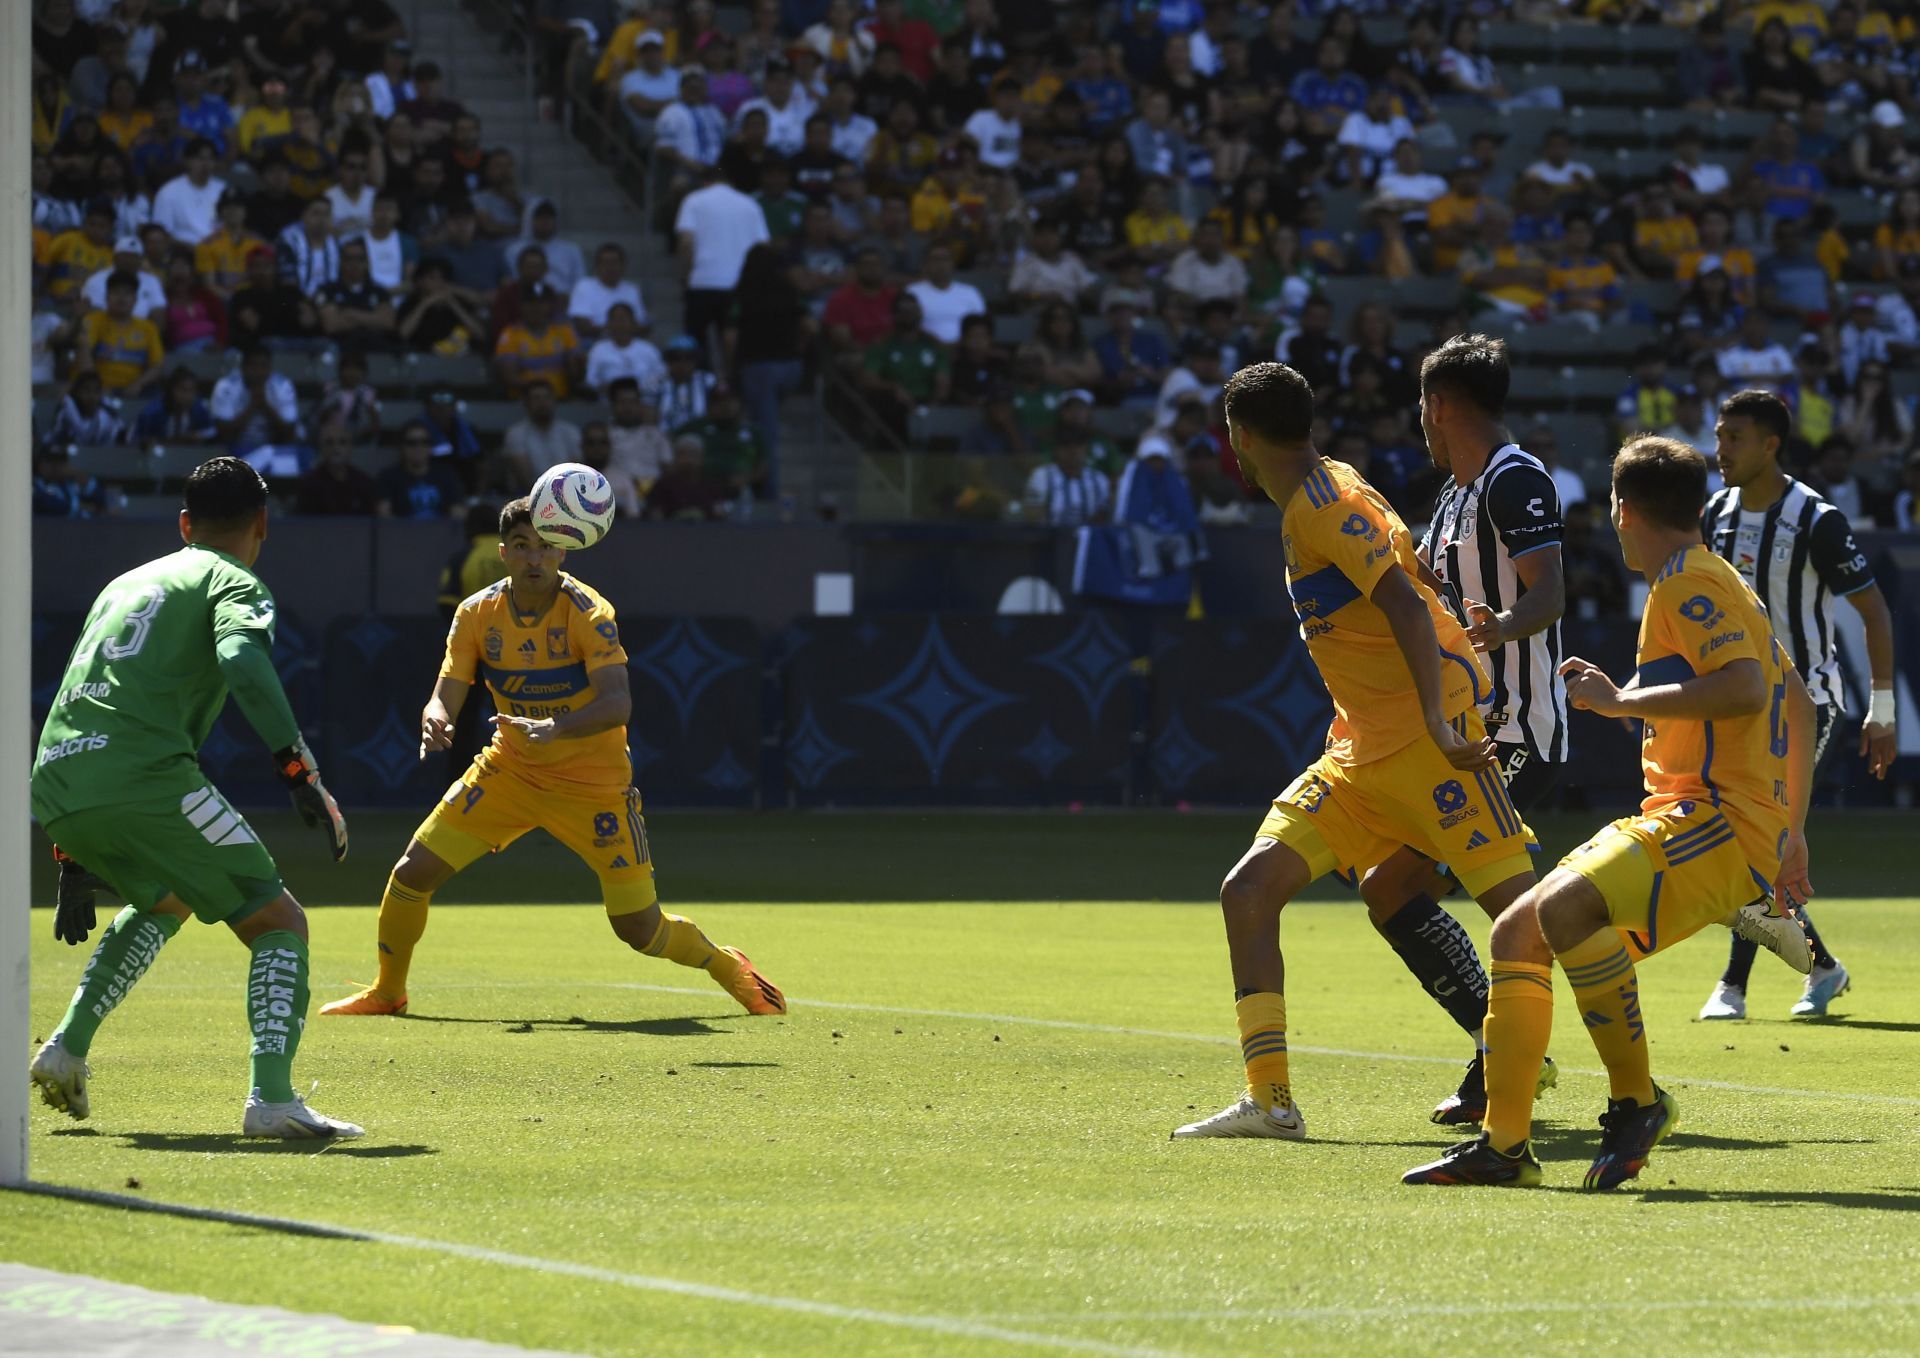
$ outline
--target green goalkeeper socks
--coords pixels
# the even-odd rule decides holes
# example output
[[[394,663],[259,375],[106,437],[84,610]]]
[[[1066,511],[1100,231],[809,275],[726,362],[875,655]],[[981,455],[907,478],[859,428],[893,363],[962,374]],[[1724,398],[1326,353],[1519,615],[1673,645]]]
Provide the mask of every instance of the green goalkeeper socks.
[[[248,985],[248,1018],[252,1034],[251,1083],[262,1099],[277,1104],[294,1098],[291,1076],[293,1059],[301,1037],[309,1001],[307,943],[289,931],[277,930],[260,935],[253,943]]]
[[[174,915],[141,912],[128,905],[106,928],[88,963],[56,1036],[67,1053],[84,1058],[100,1025],[151,965],[163,945],[179,930],[184,920]]]

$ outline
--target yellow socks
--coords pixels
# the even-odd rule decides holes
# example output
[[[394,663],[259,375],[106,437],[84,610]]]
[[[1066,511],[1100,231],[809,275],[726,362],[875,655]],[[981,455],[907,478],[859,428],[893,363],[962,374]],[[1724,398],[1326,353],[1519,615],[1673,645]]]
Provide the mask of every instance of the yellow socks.
[[[704,970],[723,981],[736,973],[740,965],[737,960],[711,943],[694,923],[686,918],[662,912],[660,926],[643,950],[649,956],[664,958],[683,966]]]
[[[1270,992],[1258,992],[1239,999],[1236,1006],[1248,1091],[1253,1098],[1267,1108],[1292,1107],[1287,1052],[1285,1001],[1283,995]]]
[[[1483,1126],[1493,1148],[1505,1153],[1529,1140],[1535,1089],[1551,1035],[1553,998],[1550,965],[1496,960],[1491,964],[1488,1010],[1485,1027],[1486,1052],[1484,1065],[1488,1107]]]
[[[388,998],[398,1000],[406,995],[408,975],[413,949],[423,934],[432,894],[417,892],[400,884],[390,875],[381,901],[378,918],[379,968],[374,988]]]
[[[1589,1034],[1609,1074],[1613,1099],[1632,1099],[1643,1107],[1653,1103],[1654,1094],[1637,986],[1637,974],[1616,930],[1607,927],[1558,957],[1570,982]]]

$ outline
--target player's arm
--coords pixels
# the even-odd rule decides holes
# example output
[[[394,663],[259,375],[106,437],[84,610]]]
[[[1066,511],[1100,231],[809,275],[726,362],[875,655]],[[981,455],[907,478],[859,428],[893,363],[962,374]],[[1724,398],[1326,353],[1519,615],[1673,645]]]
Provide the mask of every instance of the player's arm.
[[[421,756],[450,748],[456,723],[470,695],[471,682],[442,672],[422,712]]]
[[[1874,776],[1883,780],[1897,755],[1896,706],[1894,690],[1894,653],[1891,611],[1877,584],[1869,584],[1845,596],[1861,617],[1865,633],[1871,677],[1870,705],[1862,727],[1860,753],[1867,757]]]
[[[1500,472],[1489,489],[1481,511],[1493,525],[1514,566],[1516,576],[1524,588],[1510,608],[1498,613],[1479,601],[1465,600],[1469,634],[1477,651],[1491,652],[1505,643],[1537,634],[1559,620],[1565,609],[1565,587],[1561,548],[1563,525],[1557,493],[1548,474],[1522,464]]]
[[[625,726],[631,714],[630,684],[625,665],[621,662],[592,671],[587,676],[595,691],[594,699],[575,711],[548,718],[536,719],[497,714],[493,720],[499,725],[517,727],[535,744],[546,744],[557,740],[581,739]]]
[[[1604,716],[1620,716],[1641,720],[1674,719],[1706,721],[1730,719],[1759,713],[1769,700],[1761,664],[1750,657],[1738,658],[1710,672],[1678,681],[1650,684],[1630,681],[1628,685],[1615,686],[1602,669],[1583,659],[1572,656],[1559,667],[1566,680],[1568,699],[1575,707]]]
[[[1455,768],[1475,769],[1493,761],[1492,741],[1485,737],[1471,742],[1454,730],[1445,715],[1440,646],[1426,601],[1411,579],[1395,562],[1380,575],[1369,598],[1384,616],[1406,661],[1429,734]]]

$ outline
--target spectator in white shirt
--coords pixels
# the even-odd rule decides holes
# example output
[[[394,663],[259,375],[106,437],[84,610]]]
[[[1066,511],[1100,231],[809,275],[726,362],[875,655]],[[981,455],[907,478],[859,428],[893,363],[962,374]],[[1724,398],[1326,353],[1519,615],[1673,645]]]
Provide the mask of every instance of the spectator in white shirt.
[[[393,116],[398,106],[415,98],[418,92],[410,77],[412,47],[405,39],[396,39],[388,44],[384,53],[382,69],[367,75],[365,82],[374,116],[383,123]]]
[[[394,194],[384,190],[375,197],[371,227],[358,238],[366,247],[372,280],[396,295],[410,287],[420,252],[418,242],[398,229],[401,205]]]
[[[1076,307],[1099,282],[1098,277],[1075,252],[1063,249],[1060,222],[1048,213],[1034,223],[1030,247],[1013,266],[1008,283],[1008,291],[1024,304],[1056,299]]]
[[[1895,361],[1912,362],[1920,358],[1920,258],[1910,256],[1900,260],[1897,292],[1883,295],[1877,304],[1876,315],[1879,328],[1887,332]]]
[[[680,76],[680,97],[661,111],[654,124],[654,155],[663,157],[678,183],[696,179],[702,167],[716,166],[726,141],[726,121],[709,100],[706,74],[701,69],[687,69]]]
[[[958,342],[962,322],[966,316],[988,312],[983,295],[972,284],[954,280],[954,253],[948,245],[936,243],[928,249],[924,263],[925,278],[908,285],[905,291],[917,299],[922,311],[922,329],[940,343],[951,346]]]
[[[1669,169],[1676,205],[1686,212],[1695,214],[1707,201],[1723,199],[1731,189],[1731,176],[1723,165],[1701,161],[1703,137],[1698,127],[1684,127],[1676,134],[1674,144],[1676,156]]]
[[[1889,363],[1892,336],[1880,326],[1876,296],[1862,291],[1852,296],[1849,313],[1837,332],[1838,357],[1842,376],[1849,389],[1855,384],[1862,365],[1870,362]]]
[[[1765,313],[1756,307],[1744,312],[1736,340],[1717,355],[1718,372],[1730,383],[1777,388],[1793,377],[1795,369],[1793,358],[1785,346],[1771,340],[1768,335],[1768,322]]]
[[[213,175],[216,155],[212,142],[203,137],[196,137],[188,145],[184,160],[185,172],[168,181],[154,196],[153,222],[165,229],[172,238],[188,245],[197,245],[218,228],[217,208],[227,183]]]
[[[628,121],[642,146],[650,145],[654,137],[656,119],[661,112],[679,96],[680,73],[666,65],[664,37],[659,31],[650,30],[640,36],[636,45],[637,65],[622,77],[617,91]]]
[[[639,337],[636,313],[628,303],[616,300],[605,312],[605,331],[591,346],[587,357],[585,386],[604,395],[622,379],[637,380],[643,390],[650,390],[666,377],[666,368],[659,350],[650,341]]]
[[[770,239],[765,216],[758,202],[724,182],[716,163],[701,168],[701,186],[682,199],[675,218],[676,251],[681,264],[686,326],[703,350],[708,343],[708,331],[725,320],[746,254],[755,245]]]
[[[608,309],[617,302],[628,306],[637,322],[643,326],[647,323],[647,314],[637,283],[625,278],[626,253],[618,243],[606,242],[596,250],[594,271],[576,283],[570,294],[568,318],[583,338],[596,339],[604,329]]]
[[[556,399],[552,384],[543,378],[529,378],[523,383],[522,398],[526,416],[506,431],[502,445],[503,456],[517,485],[530,485],[539,474],[561,463],[580,461],[581,452],[581,432],[580,427],[558,416]]]
[[[276,265],[281,281],[293,284],[310,299],[315,299],[321,288],[339,279],[340,248],[331,230],[331,203],[323,196],[312,200],[306,205],[300,220],[289,225],[276,240]]]
[[[1393,112],[1394,95],[1391,86],[1381,83],[1372,88],[1362,109],[1349,113],[1340,127],[1337,143],[1345,154],[1349,181],[1358,186],[1370,185],[1388,164],[1397,145],[1415,136],[1415,129],[1407,116]]]
[[[339,180],[325,192],[332,209],[332,229],[337,237],[345,237],[362,233],[371,226],[376,189],[368,182],[368,151],[362,149],[343,152],[338,161]]]
[[[1193,335],[1182,344],[1183,363],[1171,371],[1161,385],[1156,401],[1154,428],[1164,430],[1171,428],[1185,402],[1196,399],[1208,406],[1221,389],[1220,350],[1218,343],[1206,335]]]
[[[545,255],[548,266],[544,281],[559,292],[569,294],[587,272],[583,253],[577,245],[560,237],[558,229],[558,209],[553,199],[536,196],[529,201],[522,218],[522,235],[504,246],[503,257],[509,266],[517,261],[522,250],[531,245],[540,247]]]
[[[864,164],[869,144],[877,134],[878,128],[874,120],[857,111],[857,85],[851,76],[842,74],[833,78],[823,110],[829,119],[832,130],[831,150],[857,164]]]
[[[1566,128],[1554,127],[1547,132],[1542,145],[1542,158],[1529,165],[1522,176],[1545,183],[1553,192],[1556,202],[1588,197],[1597,185],[1596,174],[1588,163],[1571,159],[1572,139]]]
[[[87,310],[102,310],[106,309],[106,286],[108,277],[116,271],[124,271],[136,277],[139,285],[132,314],[159,324],[167,306],[165,289],[160,278],[145,268],[145,252],[138,237],[124,236],[115,242],[111,265],[92,274],[84,282],[81,289],[81,301]]]
[[[777,59],[769,62],[761,96],[742,103],[734,115],[734,130],[738,130],[745,116],[750,110],[759,109],[766,113],[768,121],[768,145],[784,157],[793,157],[804,146],[806,121],[815,111],[813,99],[796,84],[791,66],[785,61]]]
[[[1428,204],[1448,191],[1445,178],[1425,171],[1419,142],[1408,138],[1394,148],[1392,168],[1382,173],[1376,181],[1374,201],[1401,213],[1404,221],[1424,221]]]
[[[1035,467],[1026,485],[1026,499],[1033,517],[1055,527],[1074,527],[1104,520],[1110,515],[1112,504],[1112,484],[1105,472],[1088,467],[1089,445],[1085,434],[1077,432],[1060,438],[1055,445],[1052,462]]]
[[[1141,101],[1141,115],[1127,125],[1125,137],[1133,157],[1135,167],[1142,175],[1184,180],[1187,171],[1188,149],[1186,138],[1172,121],[1171,102],[1165,90],[1149,89]]]
[[[658,409],[645,399],[643,383],[624,376],[612,382],[607,389],[611,417],[608,431],[611,448],[610,466],[621,471],[642,497],[666,470],[672,459],[671,446],[665,432],[660,426]],[[630,506],[623,497],[619,511],[624,515],[637,515],[641,507],[638,496]]]
[[[297,391],[291,378],[273,370],[272,354],[259,346],[246,351],[239,368],[226,374],[215,385],[208,404],[216,425],[218,439],[264,474],[300,475],[304,432],[299,419]]]
[[[991,106],[975,112],[966,120],[963,130],[977,145],[979,163],[995,169],[1009,170],[1020,158],[1022,127],[1019,116],[1020,88],[1018,81],[1010,76],[1000,76],[991,86]]]
[[[1169,268],[1166,281],[1169,291],[1192,307],[1214,298],[1235,302],[1247,295],[1249,278],[1245,264],[1236,256],[1225,250],[1223,227],[1217,219],[1208,217],[1195,227],[1191,246],[1176,257]]]

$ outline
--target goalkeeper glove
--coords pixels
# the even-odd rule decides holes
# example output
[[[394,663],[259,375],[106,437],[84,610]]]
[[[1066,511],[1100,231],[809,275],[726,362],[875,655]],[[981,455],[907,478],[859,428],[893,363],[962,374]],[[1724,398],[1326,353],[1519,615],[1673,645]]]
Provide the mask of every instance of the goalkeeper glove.
[[[306,742],[302,739],[291,746],[274,754],[276,772],[289,789],[292,805],[308,827],[320,826],[328,839],[333,858],[338,862],[347,854],[348,834],[345,819],[334,798],[325,788]]]
[[[93,899],[97,890],[112,891],[111,885],[56,847],[52,851],[59,866],[54,923],[54,937],[70,946],[84,942],[98,923]]]

